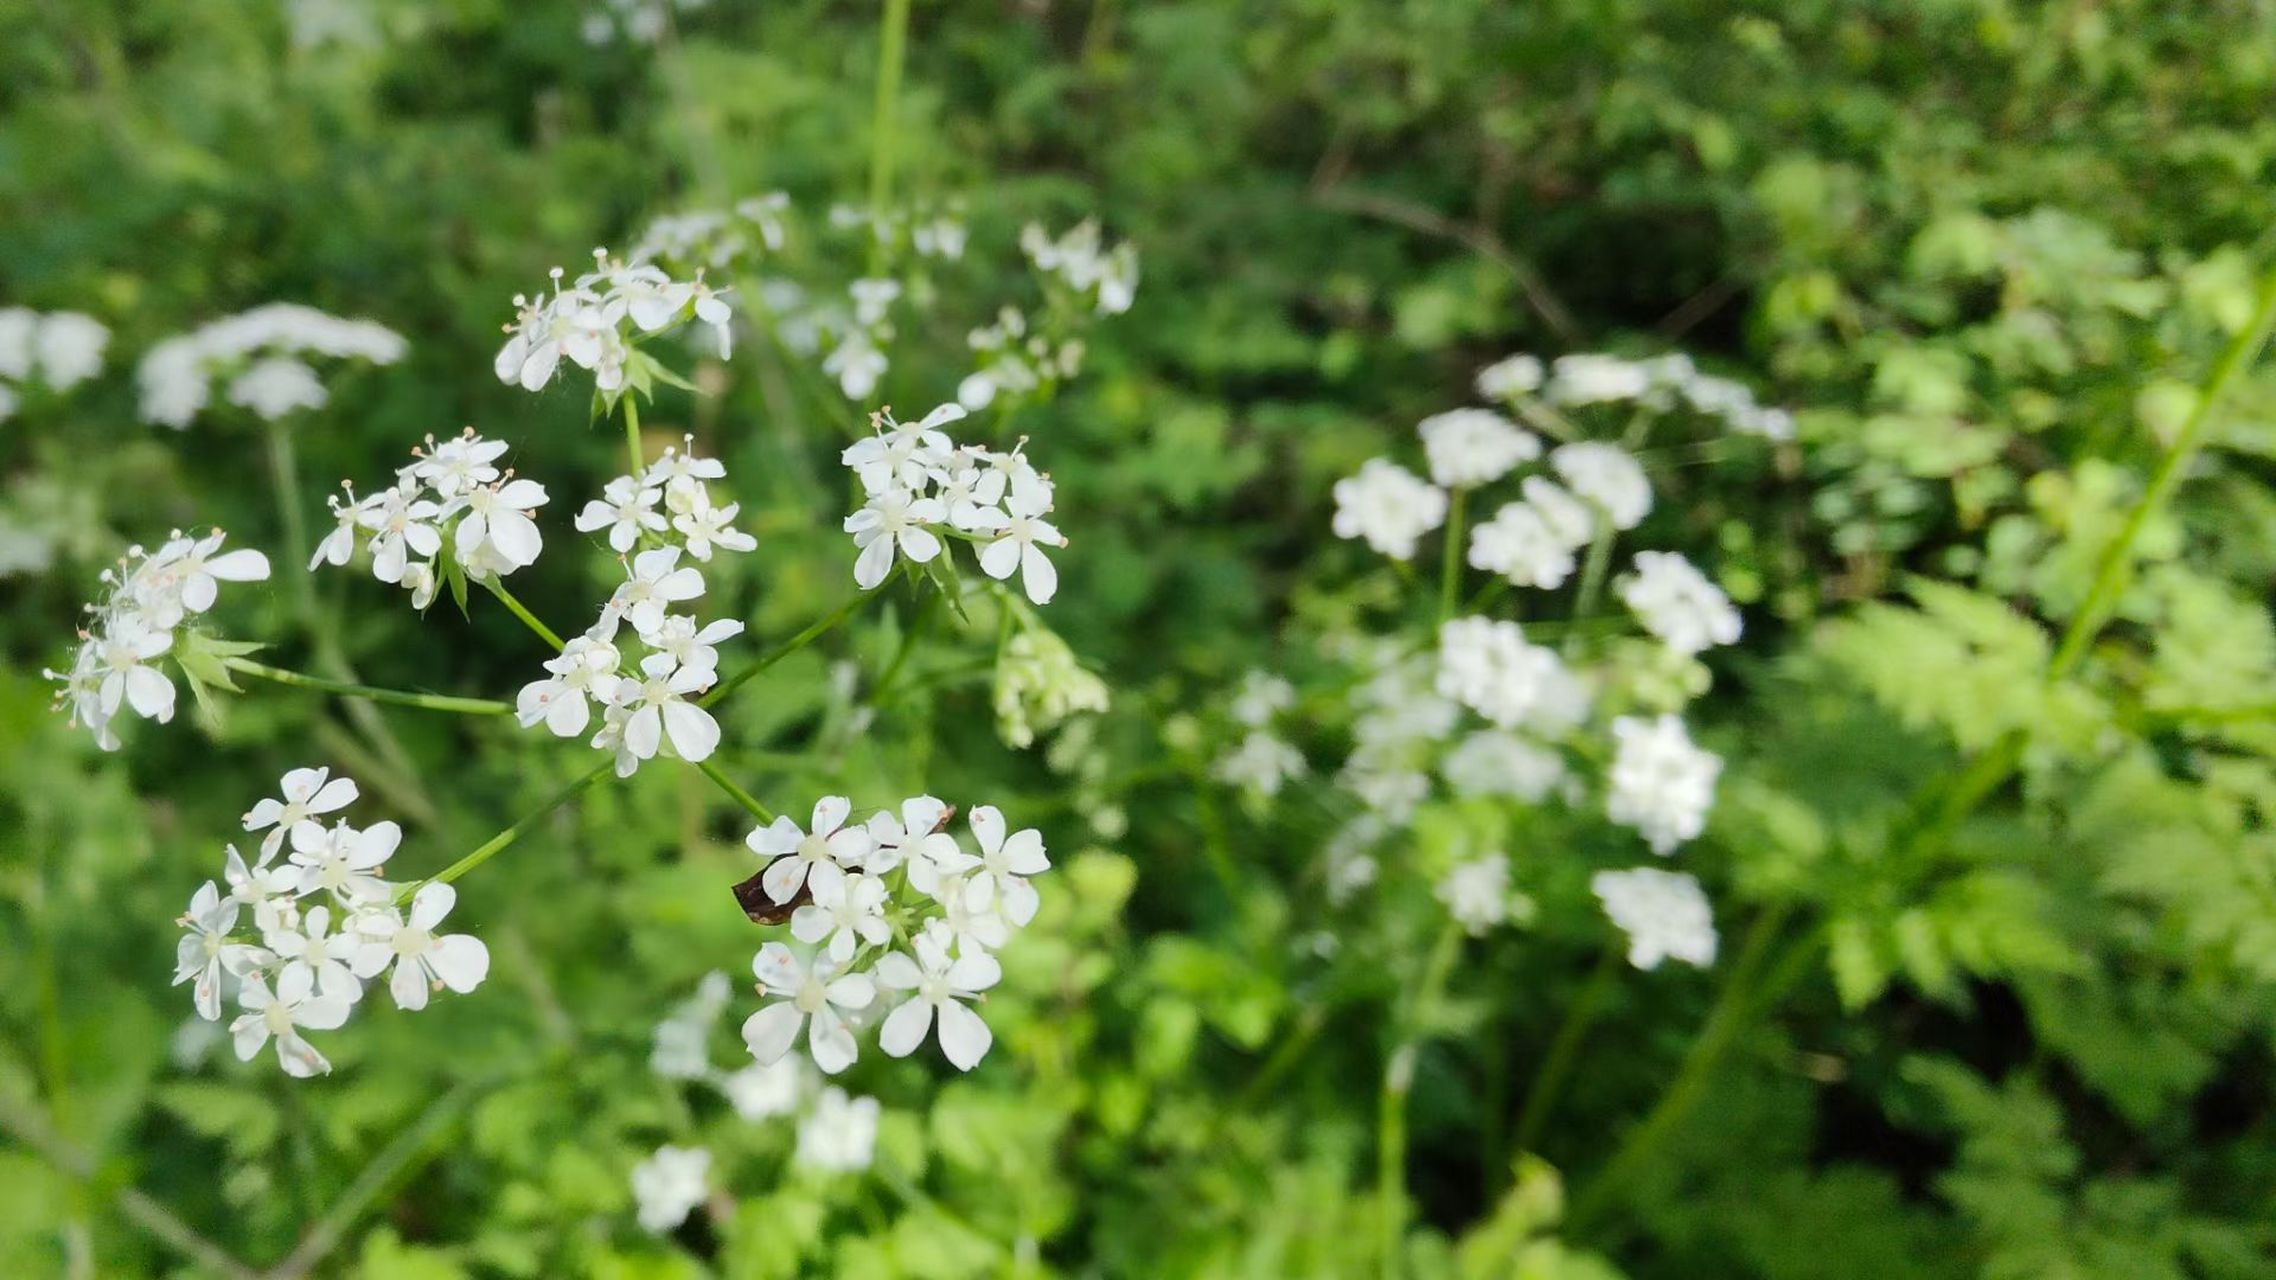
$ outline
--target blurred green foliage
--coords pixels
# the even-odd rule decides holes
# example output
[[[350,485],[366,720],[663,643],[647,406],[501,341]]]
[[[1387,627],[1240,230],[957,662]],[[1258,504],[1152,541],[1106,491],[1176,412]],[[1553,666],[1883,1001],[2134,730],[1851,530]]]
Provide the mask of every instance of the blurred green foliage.
[[[1407,1272],[1442,1277],[2253,1277],[2275,1272],[2276,648],[2264,597],[2276,570],[2276,377],[2238,373],[2168,504],[2126,524],[2256,303],[2276,173],[2276,17],[2263,4],[1953,0],[1686,5],[1660,0],[915,4],[905,83],[887,122],[902,199],[963,201],[974,243],[928,329],[905,334],[882,399],[907,409],[946,399],[967,367],[962,335],[1017,285],[1016,228],[1095,216],[1145,257],[1138,307],[1094,333],[1083,379],[1014,420],[1059,481],[1066,586],[1050,622],[1115,691],[1114,709],[1025,754],[995,740],[987,686],[963,675],[994,635],[957,632],[883,708],[847,694],[892,663],[908,612],[892,601],[734,705],[737,774],[781,808],[814,794],[975,796],[1047,831],[1057,878],[989,1010],[999,1049],[968,1079],[874,1057],[854,1077],[887,1108],[870,1175],[821,1179],[787,1166],[792,1135],[648,1073],[658,1012],[755,946],[723,887],[747,873],[741,818],[683,769],[596,790],[464,887],[498,964],[480,996],[341,1033],[324,1081],[179,1056],[188,1000],[165,985],[180,905],[282,770],[366,751],[336,707],[274,689],[104,756],[47,710],[50,665],[108,556],[193,521],[278,549],[260,442],[243,422],[174,433],[139,423],[128,361],[166,334],[274,298],[380,319],[413,339],[403,365],[349,375],[298,434],[304,477],[370,476],[419,435],[473,422],[564,496],[598,490],[620,447],[573,391],[529,397],[489,373],[509,295],[664,211],[780,188],[809,210],[868,192],[880,5],[711,0],[658,43],[587,41],[580,7],[473,0],[0,0],[0,302],[92,312],[117,330],[106,378],[0,426],[7,512],[56,536],[50,572],[0,579],[0,1118],[0,1275],[226,1275],[150,1226],[149,1204],[244,1263],[363,1278],[1374,1274],[1373,1105],[1399,989],[1435,929],[1422,885],[1331,908],[1318,881],[1331,818],[1309,793],[1246,807],[1205,778],[1234,678],[1259,665],[1296,677],[1332,754],[1339,708],[1310,640],[1402,599],[1388,569],[1327,533],[1327,485],[1467,395],[1473,369],[1511,350],[1684,349],[1800,411],[1802,442],[1768,470],[1713,456],[1666,474],[1652,535],[1712,563],[1750,620],[1743,648],[1718,656],[1699,734],[1730,759],[1709,836],[1687,855],[1711,888],[1726,947],[1718,970],[1623,974],[1535,1151],[1512,1149],[1513,1109],[1607,942],[1586,873],[1617,858],[1601,822],[1434,803],[1414,823],[1417,866],[1483,829],[1514,851],[1538,917],[1471,950],[1416,1062]],[[836,453],[860,415],[774,352],[739,353],[721,400],[664,394],[651,430],[695,432],[729,464],[764,552],[725,581],[759,635],[786,636],[848,593]],[[392,790],[423,866],[454,857],[587,767],[506,727],[388,714],[411,766]],[[509,617],[440,607],[424,622],[356,580],[348,654],[373,683],[502,696],[537,658]],[[701,1133],[728,1200],[671,1239],[635,1227],[626,1172],[658,1144]],[[518,591],[544,616],[581,613],[606,567],[556,553]],[[281,591],[234,604],[236,635],[292,636]],[[349,37],[303,44],[295,21],[345,11]],[[2111,625],[2077,621],[2112,563]]]

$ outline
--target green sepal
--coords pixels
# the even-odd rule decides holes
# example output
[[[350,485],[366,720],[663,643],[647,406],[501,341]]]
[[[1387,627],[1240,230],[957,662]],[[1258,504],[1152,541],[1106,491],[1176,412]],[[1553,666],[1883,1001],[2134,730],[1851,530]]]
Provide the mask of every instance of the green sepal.
[[[177,641],[173,655],[202,704],[206,689],[217,689],[237,694],[242,690],[235,684],[225,662],[228,658],[248,655],[265,647],[259,643],[228,641],[199,631],[185,631]]]
[[[925,576],[929,577],[949,608],[963,626],[969,627],[971,621],[963,606],[960,575],[949,547],[944,543],[942,552],[922,567]]]

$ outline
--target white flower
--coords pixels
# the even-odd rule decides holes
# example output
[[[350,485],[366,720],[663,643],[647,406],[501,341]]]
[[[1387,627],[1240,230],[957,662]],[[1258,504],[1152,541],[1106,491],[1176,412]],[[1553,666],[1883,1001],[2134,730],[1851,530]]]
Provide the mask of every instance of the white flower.
[[[263,939],[269,949],[283,961],[283,976],[305,971],[318,993],[352,1004],[361,999],[362,987],[350,966],[362,944],[349,934],[330,932],[331,912],[327,906],[317,905],[308,910],[295,928],[268,931]]]
[[[608,614],[627,618],[642,635],[653,631],[661,622],[669,605],[704,595],[705,583],[700,571],[691,566],[679,566],[680,548],[665,547],[645,551],[633,558],[628,568],[628,580],[617,588],[607,606]]]
[[[1725,594],[1679,554],[1644,550],[1634,557],[1634,574],[1617,585],[1620,596],[1648,630],[1678,654],[1692,655],[1714,646],[1735,643],[1741,635],[1742,619]]]
[[[389,989],[399,1009],[418,1010],[425,1008],[430,992],[446,987],[459,994],[471,993],[487,976],[490,960],[486,944],[469,934],[438,935],[434,932],[455,905],[456,891],[447,883],[429,882],[418,889],[402,922],[388,920],[360,950],[353,965],[358,976],[373,977],[393,964]]]
[[[971,864],[967,856],[957,850],[954,839],[942,831],[952,812],[946,804],[928,794],[904,800],[898,816],[891,810],[880,810],[865,823],[873,847],[863,860],[863,868],[873,875],[884,875],[907,861],[912,865],[912,886],[923,892],[929,892],[924,885],[915,883],[915,861],[925,856],[920,852],[923,845],[938,840],[951,853]],[[924,858],[928,866],[938,869],[930,858]]]
[[[663,495],[659,488],[645,487],[630,476],[618,476],[605,486],[602,498],[589,501],[574,519],[574,527],[581,532],[595,532],[607,528],[609,546],[620,555],[629,552],[643,532],[660,533],[668,527],[667,518],[656,509]]]
[[[44,382],[52,390],[64,392],[100,372],[110,333],[107,328],[92,317],[76,312],[52,312],[42,317],[35,343],[35,352]]]
[[[414,556],[431,559],[443,544],[437,522],[445,515],[442,507],[422,497],[416,481],[403,480],[373,497],[357,512],[360,523],[375,531],[369,545],[373,558],[373,575],[381,582],[401,584]]]
[[[436,442],[430,437],[425,451],[414,450],[419,460],[410,465],[406,478],[429,486],[441,497],[447,500],[499,479],[501,474],[495,463],[508,450],[505,442],[480,438],[469,427],[461,435]]]
[[[1720,758],[1693,745],[1682,721],[1670,713],[1651,720],[1625,716],[1614,719],[1611,729],[1616,742],[1616,756],[1608,774],[1607,816],[1613,821],[1637,829],[1655,853],[1665,855],[1702,832],[1721,767]]]
[[[542,485],[528,479],[511,479],[502,484],[475,487],[464,496],[465,513],[456,526],[455,548],[458,559],[476,577],[500,576],[534,563],[542,551],[542,536],[529,512],[550,500]]]
[[[1600,871],[1592,877],[1591,886],[1611,920],[1629,935],[1628,961],[1638,969],[1653,970],[1666,958],[1674,958],[1704,969],[1714,963],[1718,941],[1710,906],[1697,880],[1688,874],[1641,867],[1623,871]]]
[[[885,318],[892,304],[901,295],[902,287],[898,279],[864,279],[854,280],[849,286],[849,294],[853,301],[856,322],[866,328],[874,328]]]
[[[228,402],[251,410],[264,420],[276,421],[297,410],[322,408],[328,401],[328,393],[313,369],[299,359],[289,356],[273,356],[255,362],[231,382],[227,392]]]
[[[639,1224],[651,1233],[662,1234],[678,1228],[707,1195],[707,1179],[711,1161],[709,1150],[665,1145],[631,1171],[631,1183]]]
[[[790,920],[791,934],[802,943],[819,946],[827,941],[826,953],[833,962],[842,965],[851,960],[859,944],[882,945],[892,937],[884,912],[887,890],[883,881],[875,876],[856,874],[816,885],[810,903],[797,907]]]
[[[1037,894],[1026,878],[1047,870],[1050,864],[1039,832],[1031,827],[1007,834],[1007,824],[998,808],[984,805],[973,808],[968,823],[981,850],[980,865],[968,881],[978,908],[985,909],[992,905],[1011,925],[1023,927],[1032,920],[1040,902]]]
[[[888,367],[888,360],[865,333],[856,332],[848,335],[823,361],[823,370],[837,378],[842,392],[849,400],[859,401],[869,399]]]
[[[731,994],[730,980],[723,971],[708,972],[690,997],[678,1004],[654,1029],[649,1064],[654,1074],[667,1079],[703,1079],[712,1076],[707,1041]]]
[[[1548,749],[1505,731],[1482,731],[1468,735],[1447,754],[1440,769],[1449,786],[1458,794],[1513,797],[1530,802],[1540,802],[1565,779],[1565,766],[1562,758]]]
[[[890,489],[873,495],[864,507],[844,519],[843,530],[851,534],[859,552],[854,569],[856,584],[866,590],[881,584],[893,567],[896,549],[914,563],[927,563],[941,553],[942,543],[926,526],[944,521],[946,512],[935,498],[912,498],[906,490]]]
[[[756,548],[756,540],[748,533],[732,528],[730,523],[739,512],[739,504],[731,503],[714,508],[707,500],[672,519],[672,527],[682,534],[687,551],[700,560],[709,561],[715,547],[738,552],[747,552]]]
[[[1390,461],[1378,458],[1366,462],[1356,476],[1337,481],[1332,490],[1337,509],[1331,526],[1338,537],[1363,539],[1377,552],[1402,560],[1413,558],[1419,536],[1440,526],[1447,514],[1447,494]]]
[[[1455,865],[1439,882],[1434,892],[1452,918],[1473,936],[1481,935],[1508,919],[1510,900],[1508,863],[1504,854],[1496,852]]]
[[[297,869],[299,893],[307,894],[325,890],[341,902],[384,900],[392,890],[376,873],[401,843],[401,829],[394,821],[383,821],[360,831],[342,822],[329,829],[312,820],[302,820],[291,829],[292,851],[288,859]]]
[[[630,711],[622,730],[623,747],[639,760],[653,759],[667,741],[680,759],[693,763],[708,759],[720,740],[720,728],[710,713],[687,698],[702,691],[715,682],[715,670],[702,667],[679,667],[668,655],[652,654],[642,662],[642,679],[621,681],[617,689],[617,701]]]
[[[809,1051],[820,1071],[834,1075],[854,1063],[858,1048],[843,1015],[868,1008],[876,992],[867,974],[838,972],[838,966],[820,955],[805,963],[781,943],[767,943],[754,958],[753,968],[764,994],[778,998],[754,1013],[744,1022],[741,1033],[755,1060],[765,1065],[778,1061],[791,1049],[802,1029],[807,1029]]]
[[[1008,943],[1010,932],[1009,923],[1002,914],[1000,901],[985,889],[975,887],[976,877],[943,877],[930,895],[941,908],[942,915],[926,923],[927,932],[938,936],[943,946],[962,956],[976,949],[992,951]]]
[[[1572,407],[1641,399],[1652,389],[1652,373],[1646,366],[1611,355],[1598,353],[1576,353],[1558,357],[1553,363],[1546,394],[1553,402]]]
[[[922,1044],[937,1018],[941,1051],[958,1070],[970,1071],[988,1051],[993,1037],[984,1020],[964,1004],[995,984],[1002,978],[999,963],[984,952],[969,952],[951,961],[944,947],[921,935],[916,942],[916,959],[901,951],[890,952],[878,959],[876,982],[883,989],[910,993],[885,1018],[879,1033],[879,1047],[892,1057],[906,1057]]]
[[[1253,730],[1239,744],[1220,757],[1213,766],[1213,773],[1220,781],[1269,797],[1277,795],[1286,781],[1303,776],[1307,766],[1304,756],[1295,747],[1265,730]]]
[[[243,829],[248,832],[265,830],[258,862],[264,866],[274,858],[290,829],[315,816],[335,812],[356,800],[359,792],[352,778],[331,778],[327,768],[300,768],[289,771],[280,782],[283,800],[262,798],[242,818]]]
[[[567,641],[561,653],[542,664],[553,676],[524,685],[517,698],[517,719],[525,728],[543,721],[550,732],[561,738],[580,735],[589,722],[593,703],[607,704],[614,699],[622,678],[618,673],[622,657],[615,645],[591,635],[579,635]]]
[[[1259,670],[1251,670],[1245,674],[1231,705],[1231,714],[1237,722],[1255,728],[1264,727],[1279,713],[1293,707],[1296,695],[1293,686],[1284,678]]]
[[[1481,369],[1476,376],[1475,385],[1480,395],[1493,400],[1514,401],[1539,389],[1543,384],[1544,369],[1539,357],[1527,354],[1516,354]]]
[[[233,844],[225,847],[224,883],[229,887],[229,900],[253,909],[256,928],[264,933],[273,929],[291,928],[297,923],[299,912],[296,899],[301,868],[289,865],[273,867],[248,866]]]
[[[980,550],[979,562],[984,572],[999,580],[1007,579],[1016,571],[1021,573],[1026,596],[1037,605],[1048,604],[1057,591],[1057,572],[1041,548],[1045,546],[1064,547],[1067,540],[1043,517],[1051,509],[1048,493],[1039,486],[1024,486],[1014,481],[1001,512],[985,509],[975,512],[971,528],[976,532],[1000,534]]]
[[[934,497],[943,504],[951,527],[975,532],[1003,501],[1008,480],[1007,473],[994,467],[979,465],[972,450],[960,453],[944,466],[933,468],[928,475],[935,487]]]
[[[329,1072],[330,1063],[300,1035],[300,1029],[333,1030],[346,1023],[351,1007],[348,1001],[334,996],[315,994],[312,972],[304,968],[280,973],[274,993],[259,975],[245,975],[239,1001],[245,1011],[230,1026],[237,1058],[248,1062],[274,1037],[279,1061],[287,1074],[300,1079]]]
[[[880,1106],[874,1097],[851,1098],[842,1090],[832,1086],[824,1088],[810,1114],[800,1123],[794,1159],[802,1166],[826,1172],[860,1172],[872,1163]]]
[[[1515,585],[1550,589],[1561,585],[1575,569],[1574,550],[1533,505],[1524,501],[1505,504],[1492,519],[1474,528],[1466,560],[1474,567],[1499,574]]]
[[[761,885],[772,902],[789,903],[810,882],[817,894],[828,887],[842,887],[846,868],[860,866],[873,847],[868,830],[844,825],[852,807],[846,797],[826,796],[815,802],[809,830],[802,830],[792,817],[778,816],[771,825],[750,831],[744,842],[753,852],[768,860]]]
[[[1652,494],[1647,476],[1631,455],[1614,444],[1585,441],[1560,446],[1550,454],[1551,464],[1575,494],[1594,503],[1616,530],[1629,530],[1639,524],[1652,508]]]
[[[1554,652],[1526,642],[1517,623],[1480,617],[1452,619],[1441,628],[1440,661],[1435,686],[1440,694],[1458,700],[1499,726],[1511,727],[1536,718],[1546,704],[1555,700],[1557,687],[1571,679]]]
[[[653,630],[641,638],[657,653],[668,655],[681,668],[716,670],[718,659],[717,645],[744,632],[743,623],[732,619],[719,619],[699,627],[694,619],[684,615],[666,615]]]
[[[170,650],[173,639],[170,631],[147,629],[137,617],[121,617],[94,638],[100,712],[104,722],[116,717],[122,702],[144,717],[163,723],[171,721],[177,693],[170,679],[150,664]]]
[[[1578,549],[1590,543],[1595,537],[1597,521],[1589,505],[1546,477],[1526,476],[1521,485],[1523,499],[1547,525],[1554,536],[1568,548]]]
[[[1422,420],[1417,429],[1424,445],[1432,479],[1442,486],[1467,488],[1479,486],[1501,478],[1521,463],[1540,457],[1542,449],[1539,439],[1490,410],[1467,408],[1437,414]]]
[[[902,423],[885,409],[872,417],[872,433],[841,451],[841,463],[854,472],[868,493],[875,494],[894,489],[921,489],[932,470],[948,464],[954,450],[951,440],[940,428],[967,416],[962,406],[952,403],[938,406],[916,423]]]
[[[738,1115],[746,1121],[756,1122],[795,1111],[806,1086],[807,1072],[801,1060],[786,1056],[772,1064],[753,1063],[717,1079],[716,1084]]]
[[[210,1022],[220,1017],[223,974],[240,977],[271,961],[269,954],[258,947],[229,940],[239,915],[240,903],[233,897],[221,897],[212,881],[207,881],[197,890],[180,922],[187,931],[178,946],[174,984],[193,982],[193,1003],[199,1015]]]

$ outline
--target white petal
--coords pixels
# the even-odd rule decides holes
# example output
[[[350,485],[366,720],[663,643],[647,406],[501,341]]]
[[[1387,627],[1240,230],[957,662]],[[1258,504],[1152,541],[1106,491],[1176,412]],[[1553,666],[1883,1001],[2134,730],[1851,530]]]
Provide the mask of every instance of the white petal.
[[[1008,578],[1019,566],[1020,556],[1020,545],[1016,539],[1006,537],[990,543],[981,549],[978,556],[980,567],[990,576],[1000,580]]]
[[[930,1029],[932,1017],[931,1003],[923,998],[912,998],[898,1005],[884,1020],[879,1032],[879,1047],[891,1057],[906,1057],[920,1046]]]
[[[450,935],[436,939],[433,948],[427,953],[427,962],[441,981],[454,992],[465,994],[475,989],[487,976],[490,960],[486,945],[478,938],[468,935]]]
[[[412,899],[408,916],[409,925],[413,928],[432,932],[455,906],[456,891],[449,883],[431,882],[419,888]]]
[[[809,1048],[818,1068],[826,1074],[836,1074],[852,1064],[858,1055],[855,1041],[844,1020],[826,1006],[813,1015],[809,1029]]]
[[[805,1019],[796,1006],[788,1001],[778,1001],[762,1008],[748,1017],[742,1025],[742,1036],[754,1059],[763,1065],[770,1065],[782,1059],[794,1043]]]
[[[812,810],[810,830],[819,833],[833,832],[842,827],[850,813],[850,799],[842,796],[826,796],[818,799]]]
[[[1021,561],[1025,591],[1031,601],[1038,605],[1047,605],[1055,595],[1058,583],[1057,569],[1039,548],[1031,544],[1025,548]]]
[[[414,959],[406,957],[398,961],[389,982],[389,990],[398,1008],[413,1011],[423,1010],[429,1001],[430,987],[421,964]]]
[[[938,1036],[941,1049],[950,1062],[961,1070],[969,1071],[984,1057],[992,1043],[992,1033],[983,1019],[961,1003],[952,1000],[943,1002],[939,1011],[940,1025]]]
[[[208,560],[205,565],[206,573],[216,579],[241,582],[266,580],[270,575],[269,561],[262,552],[252,549],[239,549]]]
[[[672,701],[662,707],[663,726],[674,748],[682,759],[692,762],[704,761],[712,754],[720,739],[720,729],[715,719],[707,712],[688,702]]]

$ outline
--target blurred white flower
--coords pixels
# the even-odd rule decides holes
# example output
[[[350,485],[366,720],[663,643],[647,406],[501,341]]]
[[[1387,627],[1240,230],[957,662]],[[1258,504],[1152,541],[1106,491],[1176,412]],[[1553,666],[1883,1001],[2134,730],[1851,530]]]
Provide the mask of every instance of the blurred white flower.
[[[1607,813],[1612,821],[1637,829],[1655,853],[1669,855],[1677,845],[1699,836],[1713,803],[1715,785],[1721,769],[1720,758],[1693,745],[1680,718],[1666,713],[1653,720],[1626,716],[1615,718],[1611,727],[1617,750],[1608,775]]]
[[[1714,964],[1718,942],[1709,903],[1694,876],[1645,867],[1621,871],[1600,871],[1591,879],[1591,887],[1611,919],[1629,936],[1628,960],[1637,968],[1651,971],[1666,957],[1704,968]]]
[[[651,1233],[662,1234],[679,1227],[708,1194],[707,1181],[712,1157],[709,1150],[668,1145],[658,1148],[649,1159],[633,1167],[630,1179],[639,1224]]]
[[[1743,620],[1726,595],[1680,554],[1645,550],[1634,557],[1634,574],[1623,579],[1616,587],[1622,599],[1649,630],[1677,654],[1692,655],[1715,646],[1735,643],[1741,636]]]
[[[1538,458],[1543,450],[1539,439],[1491,410],[1464,408],[1437,414],[1422,420],[1417,429],[1425,448],[1432,479],[1440,485],[1455,488],[1473,488],[1501,478],[1521,463]]]
[[[844,1173],[865,1171],[872,1163],[880,1106],[874,1097],[851,1098],[836,1086],[828,1086],[818,1095],[814,1108],[800,1124],[794,1158],[799,1165],[822,1172]]]
[[[1573,493],[1595,504],[1615,529],[1628,530],[1639,524],[1652,508],[1652,494],[1647,476],[1631,455],[1614,444],[1586,441],[1563,445],[1551,452],[1550,463]]]
[[[1447,493],[1387,460],[1378,458],[1366,462],[1356,476],[1337,481],[1333,488],[1336,509],[1332,526],[1338,537],[1364,539],[1375,551],[1399,560],[1412,559],[1420,536],[1440,526],[1447,516]]]

